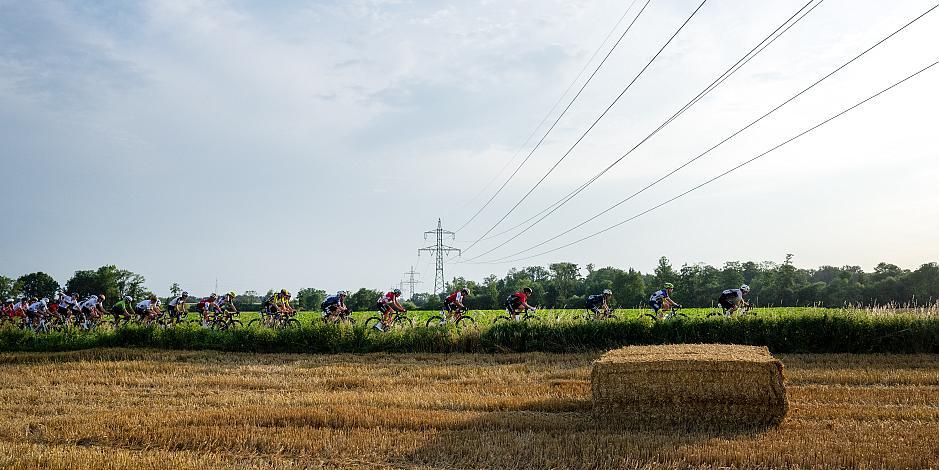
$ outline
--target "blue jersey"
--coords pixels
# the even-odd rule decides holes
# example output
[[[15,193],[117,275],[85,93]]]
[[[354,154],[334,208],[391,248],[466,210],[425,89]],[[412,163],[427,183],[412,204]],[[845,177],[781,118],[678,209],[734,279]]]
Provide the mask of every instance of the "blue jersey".
[[[327,297],[322,304],[323,307],[339,304],[340,303],[340,299],[338,295],[334,295]]]
[[[663,299],[668,299],[669,297],[667,291],[664,289],[662,289],[657,291],[651,295],[650,300],[652,302],[658,302]]]

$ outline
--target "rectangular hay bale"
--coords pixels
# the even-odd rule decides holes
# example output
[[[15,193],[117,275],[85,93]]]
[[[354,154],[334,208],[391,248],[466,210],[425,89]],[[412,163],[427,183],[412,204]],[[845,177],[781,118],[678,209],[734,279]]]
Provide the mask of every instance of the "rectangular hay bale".
[[[788,412],[782,363],[773,357],[766,347],[713,344],[679,344],[675,345],[630,346],[610,351],[594,362],[592,373],[593,408],[602,412],[620,412],[637,418],[667,422],[763,425],[780,423]]]

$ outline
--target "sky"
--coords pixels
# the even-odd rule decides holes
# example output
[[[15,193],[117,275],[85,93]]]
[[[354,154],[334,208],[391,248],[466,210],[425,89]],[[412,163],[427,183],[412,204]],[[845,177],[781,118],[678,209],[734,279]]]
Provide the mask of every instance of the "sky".
[[[652,0],[576,101],[551,130],[547,130],[645,1],[431,1],[375,0],[254,2],[245,0],[31,1],[0,0],[0,209],[6,221],[0,235],[0,274],[12,277],[43,270],[64,284],[74,271],[112,264],[144,275],[151,290],[164,295],[174,281],[192,293],[314,287],[327,290],[394,287],[412,266],[421,273],[419,291],[433,290],[434,257],[416,251],[435,242],[422,238],[441,218],[444,228],[458,232],[447,244],[466,251],[448,258],[445,275],[479,279],[517,267],[565,261],[650,271],[662,255],[677,265],[745,260],[781,262],[788,252],[799,267],[858,265],[868,270],[883,260],[908,268],[939,260],[939,147],[936,143],[939,66],[711,184],[596,237],[544,255],[517,260],[575,240],[643,212],[759,154],[939,59],[939,11],[934,11],[770,117],[679,172],[671,171],[823,76],[932,6],[934,1],[826,0],[734,75],[553,214],[501,248],[480,257],[516,232],[474,244],[491,226],[495,235],[545,209],[623,155],[797,10],[805,1],[709,0],[593,128],[588,129],[701,2],[694,0]],[[664,181],[587,225],[521,256],[510,256],[563,232],[665,174]],[[473,222],[461,228],[507,178],[543,135],[544,140],[505,188]],[[509,212],[567,151],[567,156],[513,212]]]

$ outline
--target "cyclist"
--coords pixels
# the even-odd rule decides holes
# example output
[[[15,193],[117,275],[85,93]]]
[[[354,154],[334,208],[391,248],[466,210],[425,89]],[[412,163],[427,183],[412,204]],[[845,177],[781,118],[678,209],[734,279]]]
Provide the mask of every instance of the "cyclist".
[[[507,313],[517,321],[520,319],[519,315],[520,311],[526,311],[528,310],[535,311],[536,309],[530,306],[527,301],[529,296],[533,293],[532,288],[526,287],[521,291],[510,295],[506,300],[505,306]]]
[[[598,316],[602,313],[607,314],[611,312],[609,301],[612,297],[612,292],[610,289],[606,289],[600,294],[595,294],[591,295],[586,298],[586,308]]]
[[[381,331],[384,331],[384,325],[388,325],[392,319],[392,315],[395,311],[405,313],[406,311],[401,305],[398,300],[401,294],[400,288],[393,291],[388,292],[379,298],[377,302],[377,310],[382,314],[382,321],[376,324],[375,328]]]
[[[114,317],[114,322],[115,326],[119,326],[122,317],[125,323],[129,321],[134,310],[134,307],[132,306],[133,300],[132,296],[126,295],[118,302],[113,305],[111,309],[111,312]]]
[[[728,289],[723,291],[718,299],[718,302],[723,309],[723,315],[728,316],[733,315],[738,308],[742,306],[751,306],[744,298],[750,291],[750,288],[746,283],[738,289]]]
[[[170,311],[174,316],[178,318],[188,313],[188,308],[185,303],[189,296],[188,292],[183,291],[180,295],[173,298],[169,300],[168,305]]]
[[[465,287],[452,293],[445,299],[444,306],[451,318],[458,318],[466,309],[464,302],[469,295],[470,297],[470,292],[468,288]]]
[[[77,294],[75,293],[68,294],[63,292],[59,299],[57,313],[60,317],[68,318],[68,317],[73,315],[77,316],[81,309]]]
[[[135,311],[141,321],[148,322],[160,315],[159,302],[155,295],[151,294],[148,298],[136,304]]]
[[[344,304],[347,297],[347,291],[338,291],[337,294],[327,297],[321,304],[321,308],[323,313],[323,317],[335,322],[343,315],[349,313],[349,308]]]
[[[203,298],[196,304],[196,310],[202,317],[202,322],[203,326],[208,326],[210,313],[221,313],[221,308],[217,305],[218,297],[216,293],[211,293],[209,297]]]
[[[662,289],[657,291],[652,294],[648,303],[656,315],[660,316],[660,310],[668,310],[674,307],[681,308],[681,305],[674,301],[671,296],[675,286],[671,283],[665,283]]]
[[[15,307],[15,300],[11,298],[6,300],[2,308],[2,316],[4,321],[8,320],[12,322],[16,317],[20,317],[21,315]]]
[[[237,308],[234,303],[234,300],[237,294],[233,291],[230,291],[220,298],[217,304],[219,313],[231,312],[235,314],[239,313]]]
[[[290,304],[291,294],[285,289],[283,289],[279,292],[274,294],[270,302],[276,312],[285,314],[289,316],[294,314],[295,311]]]
[[[104,293],[99,296],[92,295],[80,304],[80,311],[84,318],[85,322],[87,322],[92,319],[97,320],[103,312],[103,302],[105,299]]]
[[[41,322],[46,314],[49,313],[48,304],[49,300],[48,298],[38,299],[33,298],[27,309],[26,313],[30,320],[38,320]]]

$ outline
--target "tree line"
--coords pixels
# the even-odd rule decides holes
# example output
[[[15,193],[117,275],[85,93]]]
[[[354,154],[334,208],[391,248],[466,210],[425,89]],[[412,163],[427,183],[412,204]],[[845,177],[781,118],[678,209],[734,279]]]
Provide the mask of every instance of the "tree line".
[[[492,274],[479,282],[458,277],[446,284],[447,293],[466,286],[473,293],[468,305],[476,309],[501,309],[507,296],[526,287],[533,289],[532,301],[537,305],[559,308],[581,308],[587,296],[609,289],[613,291],[613,305],[620,307],[644,306],[651,293],[667,283],[676,285],[672,296],[685,307],[708,307],[714,305],[721,291],[747,283],[752,288],[748,299],[760,306],[819,306],[824,307],[896,305],[931,305],[939,300],[939,264],[931,261],[912,271],[884,262],[878,264],[871,273],[858,266],[822,266],[816,269],[797,268],[790,253],[782,263],[728,261],[720,268],[704,264],[686,264],[676,268],[663,256],[652,273],[643,273],[632,268],[624,269],[613,267],[596,268],[592,263],[582,268],[574,263],[565,262],[511,269],[502,279]],[[78,293],[82,297],[94,294],[105,294],[110,305],[127,294],[138,300],[150,294],[142,275],[107,264],[95,270],[79,270],[62,286],[47,273],[37,272],[14,278],[0,276],[0,298],[32,297],[53,299],[59,290]],[[372,310],[382,290],[361,288],[351,292],[346,304],[355,311]],[[304,288],[296,293],[295,302],[302,310],[316,310],[329,293],[317,288]],[[447,294],[418,293],[403,305],[409,309],[438,309]],[[240,310],[256,310],[264,299],[274,292],[269,290],[263,295],[256,291],[247,291],[236,296],[235,303]],[[174,297],[183,291],[178,284],[173,284],[169,290]]]

